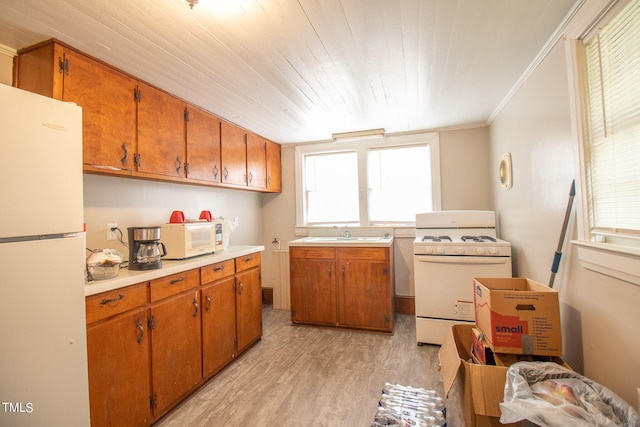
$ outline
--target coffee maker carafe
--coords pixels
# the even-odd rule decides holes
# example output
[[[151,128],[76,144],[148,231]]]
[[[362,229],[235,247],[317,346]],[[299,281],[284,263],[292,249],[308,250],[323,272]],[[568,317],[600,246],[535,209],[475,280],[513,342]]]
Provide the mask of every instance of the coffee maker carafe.
[[[161,258],[167,254],[166,249],[164,244],[160,242],[160,226],[152,226],[148,227],[128,227],[129,256],[129,270],[147,270],[158,269],[162,267],[162,263]]]

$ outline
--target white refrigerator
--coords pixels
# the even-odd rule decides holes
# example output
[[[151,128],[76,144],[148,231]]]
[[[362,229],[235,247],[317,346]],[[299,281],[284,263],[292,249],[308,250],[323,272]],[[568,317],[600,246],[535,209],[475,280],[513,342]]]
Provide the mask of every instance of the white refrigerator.
[[[82,109],[74,104],[59,101],[0,84],[0,270],[0,426],[86,426],[90,425],[84,293],[85,237],[83,219],[82,132]]]

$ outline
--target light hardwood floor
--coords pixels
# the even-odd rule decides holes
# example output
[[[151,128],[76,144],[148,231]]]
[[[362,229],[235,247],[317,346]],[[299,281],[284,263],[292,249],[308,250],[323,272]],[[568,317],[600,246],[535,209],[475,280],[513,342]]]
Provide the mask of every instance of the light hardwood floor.
[[[157,427],[186,426],[279,426],[333,426],[366,427],[372,424],[382,389],[386,382],[435,390],[443,397],[442,377],[438,371],[438,346],[417,346],[415,339],[415,321],[413,316],[397,315],[394,335],[291,325],[289,310],[275,310],[265,304],[263,308],[263,336],[261,340],[172,411],[156,423]],[[463,426],[459,411],[451,407],[449,403],[458,405],[457,399],[447,399],[448,426]]]

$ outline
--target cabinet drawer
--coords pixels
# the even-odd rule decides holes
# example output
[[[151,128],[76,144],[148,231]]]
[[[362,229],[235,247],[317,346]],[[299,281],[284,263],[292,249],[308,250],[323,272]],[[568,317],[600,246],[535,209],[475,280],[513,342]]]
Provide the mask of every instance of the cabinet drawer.
[[[290,247],[290,258],[295,259],[299,258],[314,259],[327,259],[331,260],[335,259],[335,248],[329,247],[299,247]]]
[[[234,268],[234,259],[225,261],[206,266],[201,268],[201,283],[203,284],[210,283],[216,281],[225,277],[231,276],[235,273]]]
[[[337,255],[338,259],[355,259],[366,260],[383,261],[387,259],[388,248],[366,248],[358,247],[360,248],[353,247],[355,248],[338,248]]]
[[[89,324],[138,307],[145,305],[147,301],[147,282],[119,289],[90,296],[86,298],[86,323]]]
[[[240,272],[260,265],[261,260],[260,253],[254,253],[246,256],[238,257],[235,260],[236,272]]]
[[[183,272],[157,279],[151,281],[150,288],[150,298],[152,302],[162,299],[169,296],[174,295],[186,290],[199,286],[200,282],[200,276],[199,269],[195,269]]]

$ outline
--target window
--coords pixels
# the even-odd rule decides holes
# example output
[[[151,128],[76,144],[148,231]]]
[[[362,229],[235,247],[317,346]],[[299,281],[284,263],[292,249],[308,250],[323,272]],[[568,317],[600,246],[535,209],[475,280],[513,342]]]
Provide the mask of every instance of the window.
[[[358,204],[358,187],[357,158],[355,152],[342,152],[344,153],[311,154],[304,157],[304,191],[307,216],[307,222],[315,224],[350,223],[357,223],[359,219]]]
[[[640,1],[631,1],[610,21],[585,43],[588,95],[585,149],[587,195],[590,231],[593,240],[636,246],[640,244],[640,139],[640,40]]]
[[[368,159],[367,163],[368,175],[368,200],[369,220],[374,223],[410,223],[415,221],[415,214],[432,211],[431,179],[430,166],[430,151],[427,145],[405,147],[374,149],[368,150]]]
[[[354,142],[301,145],[296,148],[296,173],[298,185],[297,202],[297,222],[299,226],[328,225],[414,225],[416,213],[432,211],[440,208],[438,133],[429,133]]]

